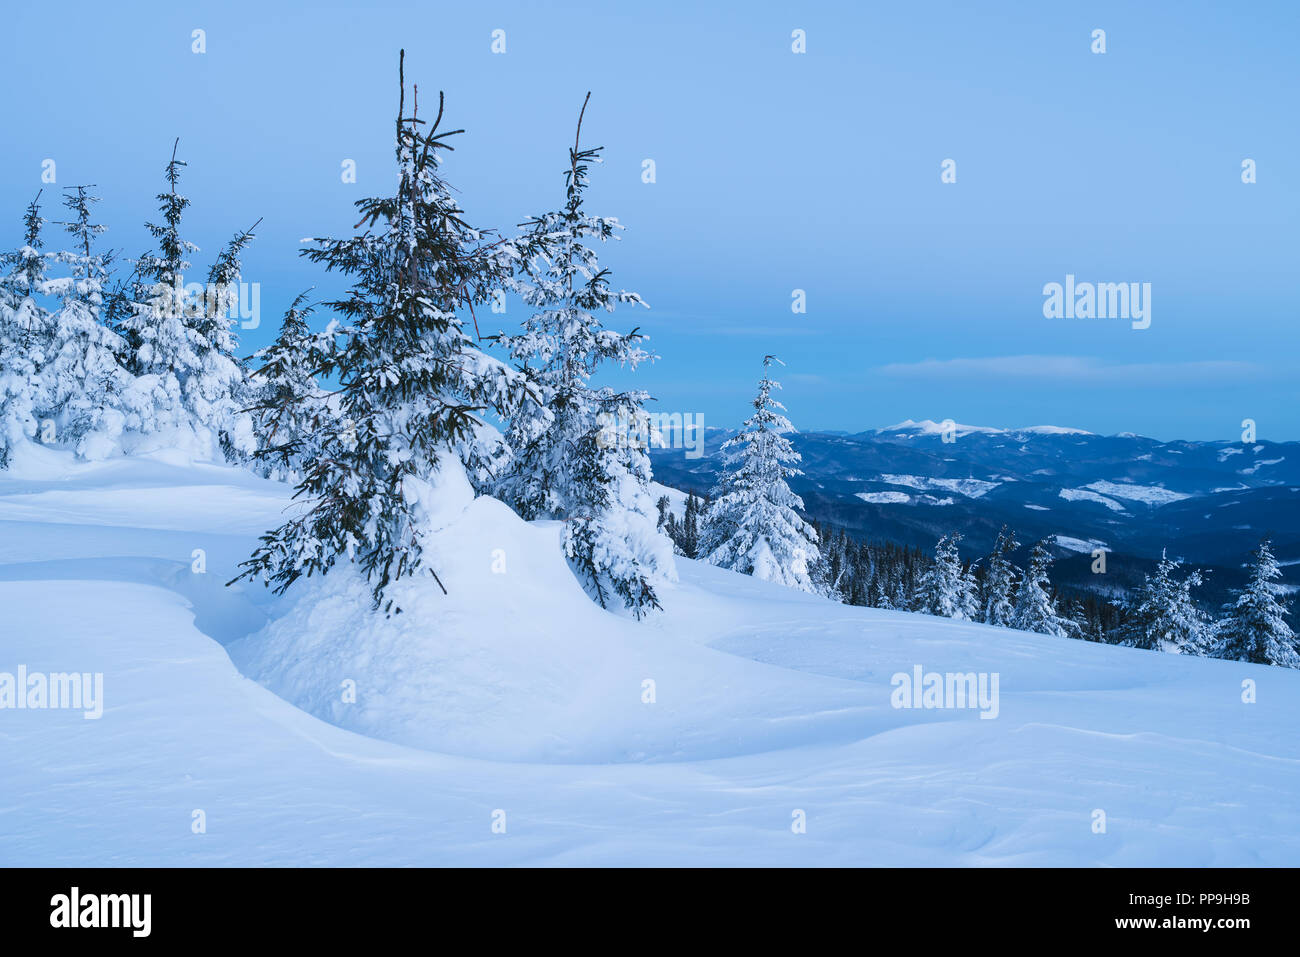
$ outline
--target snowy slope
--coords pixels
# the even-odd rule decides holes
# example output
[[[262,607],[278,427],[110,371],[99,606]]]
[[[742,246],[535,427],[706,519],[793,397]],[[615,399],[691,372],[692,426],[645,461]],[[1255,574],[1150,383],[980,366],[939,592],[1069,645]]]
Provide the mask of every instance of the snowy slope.
[[[222,587],[259,532],[281,520],[289,490],[238,471],[152,458],[76,467],[52,454],[17,477],[0,475],[0,671],[103,671],[104,717],[87,721],[76,711],[0,710],[0,864],[907,864],[1300,865],[1300,672],[1097,646],[904,614],[841,606],[680,559],[681,582],[663,595],[667,613],[641,625],[591,606],[558,558],[556,525],[525,525],[498,503],[479,499],[450,520],[441,577],[451,594],[413,585],[408,614],[378,626],[348,602],[344,578],[276,600],[259,587]],[[901,710],[890,707],[891,676],[914,669],[999,673],[999,717],[982,721],[974,710]],[[345,705],[337,691],[344,678],[357,682],[357,703]],[[1258,704],[1241,703],[1241,681],[1258,683]],[[791,833],[794,810],[807,812],[807,834]],[[1107,812],[1107,833],[1092,833],[1093,809]],[[191,833],[194,810],[205,811],[207,833]],[[506,834],[492,833],[493,811],[506,812]],[[644,680],[655,681],[655,704],[642,703]],[[505,552],[505,574],[492,570],[495,549]],[[199,548],[207,571],[191,571]]]

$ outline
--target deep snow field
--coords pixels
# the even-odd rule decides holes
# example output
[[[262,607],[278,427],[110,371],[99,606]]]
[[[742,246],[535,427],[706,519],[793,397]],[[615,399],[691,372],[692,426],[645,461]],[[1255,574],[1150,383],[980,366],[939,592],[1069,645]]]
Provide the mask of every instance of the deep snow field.
[[[103,672],[104,712],[98,721],[73,710],[0,710],[0,865],[1300,865],[1300,672],[1166,655],[840,605],[679,558],[680,582],[661,593],[666,613],[640,624],[592,605],[561,558],[556,523],[524,524],[500,502],[451,494],[435,562],[448,597],[429,578],[403,587],[403,615],[376,623],[364,584],[339,571],[275,597],[259,585],[224,586],[261,532],[280,523],[291,490],[237,469],[190,464],[165,454],[90,465],[35,447],[0,482],[0,672]],[[999,673],[999,716],[982,721],[977,710],[894,709],[890,677],[919,665],[927,671]],[[1258,703],[1242,703],[1243,680],[1254,679]],[[1106,812],[1106,833],[1093,833],[1094,809]],[[791,830],[796,809],[806,816],[806,834]],[[204,812],[206,833],[193,833],[194,811]]]

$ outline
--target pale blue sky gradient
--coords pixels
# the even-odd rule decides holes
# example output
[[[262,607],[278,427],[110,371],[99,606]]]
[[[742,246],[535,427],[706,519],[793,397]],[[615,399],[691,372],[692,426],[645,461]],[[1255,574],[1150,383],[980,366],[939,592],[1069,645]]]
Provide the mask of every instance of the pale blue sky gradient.
[[[784,400],[797,427],[857,430],[915,417],[1004,426],[1048,423],[1169,438],[1238,439],[1242,418],[1255,418],[1261,439],[1300,439],[1294,344],[1300,272],[1299,4],[1291,2],[657,3],[259,3],[23,5],[8,11],[0,52],[7,76],[0,108],[0,238],[12,247],[46,157],[57,160],[59,184],[98,183],[106,244],[139,255],[174,136],[180,136],[193,239],[203,266],[230,233],[264,216],[245,274],[262,285],[263,327],[245,338],[249,352],[272,337],[284,306],[306,285],[329,293],[332,284],[295,254],[300,237],[350,231],[354,198],[391,190],[397,48],[428,105],[445,89],[449,124],[466,129],[445,168],[475,225],[505,229],[562,201],[562,168],[584,92],[592,90],[583,142],[607,147],[590,192],[591,211],[620,217],[629,229],[607,257],[617,283],[642,293],[653,309],[614,317],[615,328],[641,324],[663,360],[635,375],[667,411],[702,412],[708,425],[734,425],[744,416],[765,352],[786,360]],[[1143,332],[1116,320],[1045,320],[1041,287],[1069,273],[1082,280],[1151,282],[1153,323]],[[357,160],[360,183],[340,182],[342,159]],[[1258,184],[1240,183],[1243,158],[1258,161]],[[808,314],[791,314],[792,289],[807,290]],[[1089,52],[1092,29],[1106,29],[1108,53]],[[957,160],[957,184],[939,182],[944,158]],[[790,52],[792,29],[807,31],[807,54]],[[490,53],[491,31],[506,30],[507,54]],[[191,30],[206,30],[207,53],[191,53]],[[642,159],[656,160],[658,182],[641,183]]]

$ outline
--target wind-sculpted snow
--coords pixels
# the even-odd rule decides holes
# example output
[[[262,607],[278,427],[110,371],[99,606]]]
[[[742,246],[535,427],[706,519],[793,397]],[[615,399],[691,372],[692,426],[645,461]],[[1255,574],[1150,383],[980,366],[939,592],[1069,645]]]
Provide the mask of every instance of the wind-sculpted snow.
[[[366,586],[342,573],[298,584],[281,600],[258,587],[221,584],[290,501],[289,488],[233,470],[140,459],[56,468],[59,477],[0,478],[0,672],[102,672],[103,716],[92,721],[71,710],[0,710],[0,864],[329,865],[477,864],[1300,865],[1300,672],[1106,646],[920,616],[845,606],[683,559],[678,583],[663,594],[664,613],[639,623],[594,606],[558,554],[559,525],[523,522],[498,502],[479,498],[447,518],[433,563],[445,585],[410,583],[402,616],[373,618]],[[979,708],[895,708],[896,684],[916,670],[998,677],[997,717],[983,720]],[[794,811],[806,814],[807,834],[791,832]],[[356,681],[356,704],[344,704],[341,685]],[[1257,703],[1242,703],[1244,680],[1254,681]],[[1106,833],[1093,833],[1094,811],[1106,812]],[[495,811],[505,812],[506,833],[492,833]],[[193,833],[194,812],[203,811],[206,833]]]

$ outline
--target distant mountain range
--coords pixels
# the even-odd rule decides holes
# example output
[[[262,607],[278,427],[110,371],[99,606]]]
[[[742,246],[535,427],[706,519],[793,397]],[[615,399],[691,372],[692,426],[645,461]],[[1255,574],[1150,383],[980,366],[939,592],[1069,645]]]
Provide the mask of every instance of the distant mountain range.
[[[931,547],[941,533],[962,532],[962,554],[971,558],[989,551],[1002,524],[1014,528],[1022,544],[1057,535],[1059,576],[1101,592],[1128,587],[1167,548],[1170,556],[1212,570],[1208,592],[1217,598],[1239,582],[1241,563],[1263,535],[1270,532],[1291,584],[1300,583],[1300,442],[1165,442],[1129,433],[1106,436],[1055,426],[1003,429],[960,425],[946,433],[938,422],[909,420],[886,428],[857,433],[805,432],[790,437],[803,458],[804,475],[791,482],[813,517],[837,524],[859,537]],[[656,481],[681,489],[708,492],[717,474],[719,445],[733,432],[708,428],[702,458],[687,459],[682,449],[668,448],[651,451]],[[1104,579],[1091,574],[1092,550],[1108,548],[1111,573]]]

